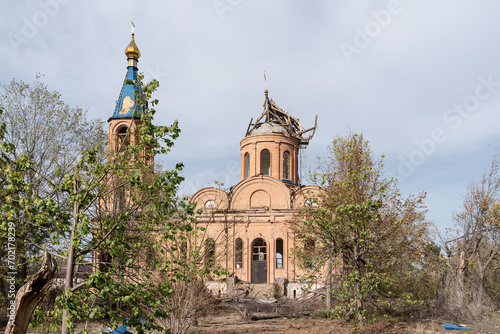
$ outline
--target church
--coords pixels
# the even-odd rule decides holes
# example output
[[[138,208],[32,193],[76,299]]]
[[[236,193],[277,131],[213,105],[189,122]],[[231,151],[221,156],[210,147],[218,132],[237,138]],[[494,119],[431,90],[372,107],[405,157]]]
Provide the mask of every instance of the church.
[[[262,113],[254,122],[251,118],[244,137],[240,142],[241,180],[227,191],[214,187],[201,188],[190,199],[202,213],[196,215],[194,225],[204,231],[203,239],[205,254],[205,263],[210,263],[228,272],[230,276],[242,281],[257,284],[265,284],[291,282],[297,281],[304,272],[296,261],[292,250],[295,245],[294,233],[287,224],[296,218],[297,214],[307,201],[312,199],[320,193],[320,188],[312,185],[302,185],[299,176],[300,165],[299,152],[303,152],[313,137],[317,127],[317,115],[313,127],[304,129],[299,120],[280,108],[270,97],[266,88]],[[126,76],[113,115],[108,120],[108,150],[115,151],[125,144],[122,140],[136,140],[135,131],[142,120],[132,112],[140,106],[135,100],[134,87],[127,80],[137,81],[138,69],[138,61],[141,55],[132,35],[132,39],[125,51],[128,63]],[[119,206],[120,198],[125,194],[116,194],[115,204]],[[128,131],[131,135],[126,137]]]
[[[196,216],[196,224],[206,230],[206,240],[207,248],[212,247],[207,253],[232,275],[243,281],[257,284],[290,281],[297,281],[304,272],[296,261],[292,251],[295,245],[294,234],[288,226],[289,222],[297,219],[296,215],[307,200],[311,200],[320,193],[319,187],[311,185],[301,185],[299,175],[299,151],[304,150],[313,136],[317,126],[317,118],[313,127],[304,130],[299,120],[278,107],[270,97],[266,88],[264,102],[264,111],[255,121],[251,120],[244,137],[240,142],[241,180],[227,192],[214,186],[201,189],[192,196],[191,201],[197,203],[197,209],[203,209],[203,213]]]

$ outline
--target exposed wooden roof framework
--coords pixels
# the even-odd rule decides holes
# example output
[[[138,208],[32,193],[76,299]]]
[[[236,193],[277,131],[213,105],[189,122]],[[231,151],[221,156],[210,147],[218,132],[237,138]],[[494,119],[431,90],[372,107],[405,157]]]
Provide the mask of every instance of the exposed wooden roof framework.
[[[269,98],[267,88],[265,94],[264,110],[260,117],[254,122],[252,118],[247,129],[246,136],[250,135],[253,130],[259,128],[262,124],[269,123],[273,123],[281,126],[286,129],[291,136],[299,140],[301,145],[307,145],[314,135],[317,127],[317,114],[315,118],[315,124],[313,127],[306,129],[303,128],[298,118],[292,116],[277,106],[273,100]]]

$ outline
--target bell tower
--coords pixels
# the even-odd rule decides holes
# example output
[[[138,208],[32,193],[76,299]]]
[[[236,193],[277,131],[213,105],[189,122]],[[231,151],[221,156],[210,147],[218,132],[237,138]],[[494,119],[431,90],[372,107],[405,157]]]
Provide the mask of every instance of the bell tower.
[[[109,125],[108,134],[108,152],[119,152],[125,150],[130,143],[137,143],[138,139],[138,126],[141,122],[141,117],[143,110],[141,104],[138,100],[138,97],[142,97],[142,90],[138,80],[138,69],[137,65],[141,54],[134,38],[134,28],[132,28],[132,33],[131,40],[125,50],[125,54],[127,58],[127,71],[113,114],[108,120]]]

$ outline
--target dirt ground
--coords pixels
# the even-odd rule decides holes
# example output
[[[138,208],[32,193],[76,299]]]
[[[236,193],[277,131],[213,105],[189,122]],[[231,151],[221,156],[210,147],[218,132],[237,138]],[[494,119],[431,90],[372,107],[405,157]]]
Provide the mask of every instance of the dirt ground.
[[[255,321],[249,320],[242,320],[239,313],[234,312],[222,315],[210,316],[200,319],[198,325],[191,328],[188,333],[191,334],[210,334],[253,333],[300,334],[354,333],[353,329],[345,325],[341,325],[335,328],[337,321],[307,317],[293,319],[285,318],[281,318]],[[400,334],[415,334],[460,333],[460,332],[444,330],[443,327],[445,320],[427,320],[411,324],[405,323],[398,323],[391,325],[387,323],[379,323],[368,325],[366,329],[363,333]],[[472,330],[463,332],[470,334],[500,334],[500,313],[498,313],[495,318],[475,323],[466,323]],[[88,327],[90,333],[102,333],[98,330],[103,327],[102,325],[92,324]],[[48,333],[39,329],[29,329],[27,333]],[[76,333],[80,332],[83,327],[81,324],[77,329]],[[0,328],[2,333],[5,328]]]
[[[243,333],[308,334],[346,333],[358,333],[344,323],[339,324],[338,320],[330,320],[317,317],[306,307],[286,309],[287,305],[279,304],[255,304],[249,305],[241,302],[222,305],[209,315],[198,319],[197,325],[190,328],[187,334],[207,334],[211,333],[218,334]],[[452,322],[448,319],[423,319],[413,322],[399,322],[392,317],[391,320],[379,320],[373,324],[368,324],[361,333],[368,334],[414,334],[457,333],[461,332],[444,330],[444,322]],[[472,330],[462,332],[472,334],[500,334],[500,310],[489,317],[480,321],[466,323]],[[106,328],[101,324],[93,323],[86,326],[90,333],[101,333],[98,329]],[[280,316],[274,319],[252,320],[255,316],[276,316],[277,312]],[[48,333],[42,329],[28,329],[28,333]],[[79,324],[75,333],[79,333],[84,328],[84,324]],[[4,332],[4,328],[0,328],[0,332]],[[132,334],[137,332],[131,329]]]
[[[352,333],[354,332],[352,328],[346,325],[341,324],[336,328],[337,321],[309,317],[295,318],[297,319],[283,318],[253,321],[251,320],[242,320],[241,315],[237,313],[231,313],[217,316],[211,316],[199,320],[198,326],[191,329],[189,333],[198,333],[202,334],[215,333],[219,334],[240,333],[274,333],[279,334],[283,333],[290,334],[294,333],[303,334]],[[444,323],[447,320],[434,320],[430,319],[413,323],[398,323],[390,324],[387,322],[380,322],[373,324],[367,325],[363,333],[414,334],[452,333],[456,331],[444,330]],[[472,334],[476,333],[487,334],[500,334],[500,312],[498,312],[490,319],[472,323],[466,323],[472,330],[463,332]]]
[[[300,300],[283,300],[273,303],[264,303],[249,299],[245,300],[234,300],[220,304],[217,312],[198,320],[197,326],[192,328],[191,333],[277,333],[284,333],[288,334],[297,333],[311,334],[336,333],[357,333],[357,331],[343,321],[319,318],[316,311],[324,308],[324,301],[315,298]],[[389,315],[387,319],[380,315],[375,323],[366,325],[362,332],[366,334],[373,333],[416,334],[431,333],[451,333],[443,328],[445,322],[453,323],[450,319],[437,319],[428,316],[428,308],[418,309],[418,307],[410,310],[400,307],[398,312],[391,311],[390,315],[384,312],[378,313]],[[472,329],[463,333],[500,334],[500,310],[490,316],[480,321],[464,323]],[[274,319],[252,320],[255,315],[274,315],[282,316]],[[405,319],[399,322],[398,319]]]

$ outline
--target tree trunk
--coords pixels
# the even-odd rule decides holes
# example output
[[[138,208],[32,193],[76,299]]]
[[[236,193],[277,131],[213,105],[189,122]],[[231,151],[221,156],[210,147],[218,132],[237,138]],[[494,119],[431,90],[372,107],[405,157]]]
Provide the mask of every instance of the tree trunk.
[[[362,311],[363,309],[363,303],[361,295],[361,281],[359,275],[359,270],[356,278],[357,280],[355,283],[355,297],[356,307],[358,318],[358,323],[360,327],[363,327],[364,323],[364,319]]]
[[[354,293],[354,298],[358,320],[359,328],[363,327],[364,323],[364,319],[362,309],[363,311],[363,303],[361,291],[362,291],[361,273],[361,269],[359,266],[358,245],[355,244],[353,251],[353,261],[355,265],[354,268],[355,272]]]
[[[484,289],[485,281],[485,271],[480,265],[479,268],[479,280],[477,298],[477,304],[480,311],[484,305],[483,302]]]
[[[462,249],[459,252],[458,266],[456,276],[456,282],[454,288],[454,298],[453,303],[462,307],[465,301],[465,274],[466,264],[465,253]]]
[[[26,253],[25,242],[23,239],[16,239],[16,252],[18,255],[18,264],[16,272],[16,277],[19,282],[25,281],[28,277],[28,260],[27,262],[25,251]],[[21,289],[21,286],[17,287]]]
[[[74,205],[73,214],[73,219],[68,252],[66,267],[65,288],[65,294],[72,289],[73,285],[74,259],[74,243],[73,241],[78,222],[79,204],[77,200],[72,201]],[[62,319],[61,334],[67,334],[67,326],[66,322],[69,315],[69,311],[65,308],[63,310]],[[75,175],[74,182],[74,192],[76,195],[78,189],[77,179]]]
[[[45,259],[39,271],[25,284],[19,289],[16,295],[14,313],[14,319],[9,319],[5,332],[5,334],[22,334],[26,333],[33,312],[35,308],[40,302],[50,288],[52,279],[54,276],[57,266],[56,262],[50,253],[45,253]]]
[[[331,293],[332,289],[331,282],[331,272],[332,268],[331,265],[331,259],[328,259],[327,262],[327,268],[326,287],[326,306],[327,310],[331,310]]]

